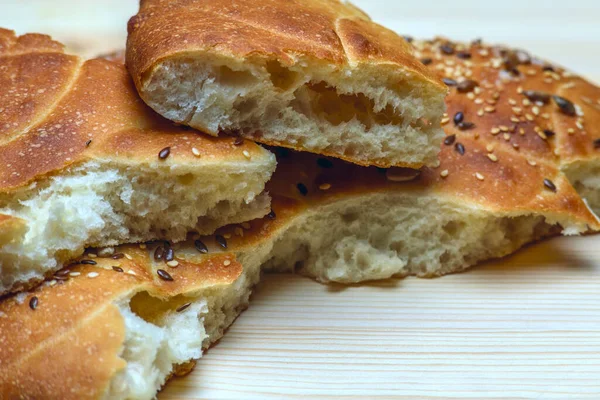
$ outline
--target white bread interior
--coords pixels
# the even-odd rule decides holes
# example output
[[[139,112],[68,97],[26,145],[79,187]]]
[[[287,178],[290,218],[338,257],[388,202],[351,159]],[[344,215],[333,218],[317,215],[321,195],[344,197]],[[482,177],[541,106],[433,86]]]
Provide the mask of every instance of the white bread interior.
[[[296,269],[305,274],[324,282],[356,283],[364,281],[407,276],[431,277],[461,271],[483,260],[502,257],[513,252],[528,242],[540,239],[552,231],[557,223],[562,224],[564,234],[575,234],[586,230],[586,226],[575,226],[559,217],[526,214],[494,213],[438,196],[400,195],[373,194],[369,196],[351,198],[308,210],[298,215],[299,221],[295,221],[272,242],[265,268],[280,271],[292,271]]]
[[[0,198],[0,213],[25,220],[25,228],[11,236],[0,240],[0,293],[22,283],[43,279],[48,272],[59,268],[64,263],[82,254],[85,246],[109,246],[129,242],[140,242],[160,238],[176,241],[184,240],[189,230],[210,234],[219,226],[261,217],[269,211],[270,198],[261,192],[275,167],[275,159],[271,155],[249,163],[225,162],[206,163],[203,167],[148,165],[137,165],[135,169],[96,162],[85,163],[47,181],[32,185],[15,196]]]
[[[219,131],[242,132],[244,136],[268,143],[319,153],[335,155],[365,164],[375,161],[377,165],[438,165],[437,156],[443,135],[439,120],[444,111],[443,95],[426,83],[410,80],[408,72],[386,65],[371,66],[362,64],[360,69],[342,68],[300,57],[292,66],[285,66],[276,61],[250,63],[234,58],[212,56],[205,54],[200,57],[169,59],[155,66],[141,93],[142,97],[154,109],[167,118],[216,135]]]
[[[562,170],[567,176],[570,182],[580,195],[597,215],[600,215],[600,164],[587,162],[574,162],[563,166]]]
[[[117,304],[125,322],[126,334],[124,346],[119,356],[127,362],[126,367],[113,377],[103,399],[137,399],[142,400],[155,398],[156,393],[171,375],[177,373],[180,366],[200,358],[204,350],[223,336],[225,330],[248,304],[251,288],[258,280],[258,268],[248,269],[232,284],[204,290],[197,297],[175,298],[165,301],[149,296],[146,292],[142,292]],[[177,312],[177,304],[189,302],[190,306],[181,312]]]

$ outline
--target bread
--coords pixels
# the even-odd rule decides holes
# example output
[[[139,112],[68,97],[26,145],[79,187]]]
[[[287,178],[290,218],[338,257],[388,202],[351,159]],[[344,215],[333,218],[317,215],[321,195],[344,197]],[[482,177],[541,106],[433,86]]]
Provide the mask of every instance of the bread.
[[[139,13],[130,20],[128,29],[127,66],[144,101],[166,118],[215,135],[222,131],[248,138],[258,142],[332,156],[363,165],[418,167],[437,164],[437,155],[443,134],[439,124],[444,109],[443,100],[447,88],[412,56],[409,45],[398,35],[370,21],[362,11],[340,0],[204,0],[187,1],[147,0],[142,2]]]
[[[429,277],[463,270],[479,261],[511,253],[529,241],[560,232],[571,234],[600,228],[600,224],[555,165],[538,158],[534,167],[516,152],[500,147],[494,151],[498,161],[489,160],[484,144],[458,132],[457,142],[465,146],[464,156],[449,146],[442,147],[442,165],[436,169],[425,168],[417,178],[414,170],[365,168],[338,160],[279,150],[279,166],[268,188],[273,196],[272,211],[264,218],[218,229],[214,236],[191,237],[188,241],[170,245],[161,242],[138,246],[121,246],[112,252],[101,249],[90,250],[80,263],[54,275],[34,291],[6,298],[0,304],[0,398],[79,398],[150,399],[170,375],[189,368],[189,361],[200,358],[202,350],[219,338],[247,303],[250,290],[259,278],[261,269],[296,270],[323,281],[352,282],[410,275]],[[165,262],[165,248],[173,249],[173,260]],[[544,187],[544,179],[552,180],[556,192]]]
[[[600,213],[600,102],[600,88],[560,66],[537,58],[524,51],[503,46],[490,46],[478,41],[469,44],[455,43],[442,37],[430,42],[414,41],[415,54],[442,78],[453,85],[447,99],[448,113],[444,121],[446,134],[455,134],[457,130],[452,121],[457,112],[462,112],[466,121],[474,123],[474,127],[463,132],[472,138],[479,134],[481,140],[497,147],[520,153],[525,157],[542,158],[549,162],[557,164],[580,194],[596,212]]]
[[[72,265],[31,292],[23,292],[4,299],[0,306],[0,398],[41,399],[153,399],[157,391],[172,374],[183,374],[192,368],[194,359],[200,358],[203,349],[219,338],[247,303],[251,284],[259,276],[249,276],[231,254],[197,255],[194,260],[180,260],[176,268],[164,267],[153,259],[152,246],[142,250],[139,246],[125,246],[111,256],[81,259],[82,263],[96,263]],[[172,280],[160,279],[158,272]]]
[[[124,66],[102,60],[83,61],[77,57],[63,53],[61,45],[42,35],[25,35],[17,38],[12,31],[0,30],[0,138],[2,161],[0,168],[0,293],[26,287],[80,254],[86,246],[110,246],[126,242],[138,242],[159,238],[182,241],[190,229],[209,234],[221,225],[260,217],[269,211],[269,198],[261,192],[275,167],[275,156],[254,143],[244,142],[236,144],[232,138],[212,138],[178,127],[156,115],[139,100]]]

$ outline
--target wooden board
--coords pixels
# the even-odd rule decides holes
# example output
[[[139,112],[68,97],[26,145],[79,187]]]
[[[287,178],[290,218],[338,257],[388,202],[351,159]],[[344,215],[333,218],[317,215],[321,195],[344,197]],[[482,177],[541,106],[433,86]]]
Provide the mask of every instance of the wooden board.
[[[600,235],[580,238],[559,238],[533,245],[511,257],[486,264],[462,274],[431,280],[408,279],[353,287],[325,286],[297,276],[267,275],[255,293],[250,309],[243,313],[224,338],[201,359],[192,375],[173,380],[158,398],[162,400],[187,399],[344,398],[469,399],[600,399]],[[377,21],[404,34],[425,38],[438,34],[465,40],[478,37],[519,46],[565,65],[600,82],[600,2],[596,0],[574,0],[563,4],[541,0],[490,2],[472,0],[407,2],[395,0],[354,0]],[[0,0],[0,25],[23,32],[34,30],[49,32],[78,51],[90,55],[122,47],[126,20],[137,9],[137,0],[105,0],[101,2],[30,0],[23,2]]]

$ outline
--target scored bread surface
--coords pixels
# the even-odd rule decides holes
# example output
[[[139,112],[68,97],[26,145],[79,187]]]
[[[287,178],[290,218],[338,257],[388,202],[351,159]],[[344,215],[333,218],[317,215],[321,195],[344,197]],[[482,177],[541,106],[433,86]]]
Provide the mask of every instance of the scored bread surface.
[[[259,142],[327,155],[364,165],[420,167],[424,164],[435,165],[438,146],[442,136],[439,124],[443,106],[444,85],[412,56],[410,46],[397,34],[370,21],[366,15],[354,7],[336,0],[283,1],[271,0],[167,1],[142,1],[139,13],[130,20],[128,29],[127,64],[142,97],[150,106],[169,119],[215,134],[222,130],[230,131]]]

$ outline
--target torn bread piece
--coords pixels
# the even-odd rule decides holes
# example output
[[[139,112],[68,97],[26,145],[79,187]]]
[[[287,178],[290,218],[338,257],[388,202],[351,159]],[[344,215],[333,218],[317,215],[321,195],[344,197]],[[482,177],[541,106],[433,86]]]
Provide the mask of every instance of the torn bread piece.
[[[130,20],[127,50],[127,64],[142,99],[165,118],[214,134],[225,131],[262,143],[327,155],[363,165],[419,167],[436,165],[443,133],[440,126],[447,88],[412,56],[410,47],[401,36],[374,23],[360,10],[339,0],[246,0],[234,1],[212,0],[178,1],[151,0],[142,2],[139,13]]]
[[[157,115],[140,100],[123,65],[99,59],[87,61],[63,53],[62,46],[43,35],[26,35],[18,37],[12,31],[0,30],[0,152],[2,159],[0,170],[0,293],[23,288],[38,281],[70,259],[79,256],[87,246],[105,246],[163,238],[174,241],[183,240],[191,229],[208,234],[225,224],[261,217],[269,210],[269,199],[263,190],[275,167],[275,157],[258,145],[229,138],[213,138],[179,127]]]
[[[431,41],[413,41],[416,55],[446,82],[450,85],[450,93],[446,100],[448,111],[443,121],[447,134],[453,134],[457,128],[463,130],[465,134],[480,138],[493,148],[504,148],[534,160],[540,158],[556,163],[579,193],[590,205],[595,212],[600,213],[600,88],[592,83],[560,66],[538,58],[521,49],[515,49],[504,46],[491,46],[478,41],[467,43],[454,42],[444,38]]]
[[[58,272],[34,290],[6,297],[0,303],[0,383],[0,397],[32,399],[52,398],[71,399],[152,399],[169,377],[189,372],[206,347],[220,338],[225,330],[246,306],[251,288],[258,278],[258,270],[243,270],[232,254],[198,255],[192,260],[179,260],[176,268],[164,266],[163,262],[156,262],[150,250],[135,245],[119,247],[117,252],[102,257],[81,259],[78,263]]]

